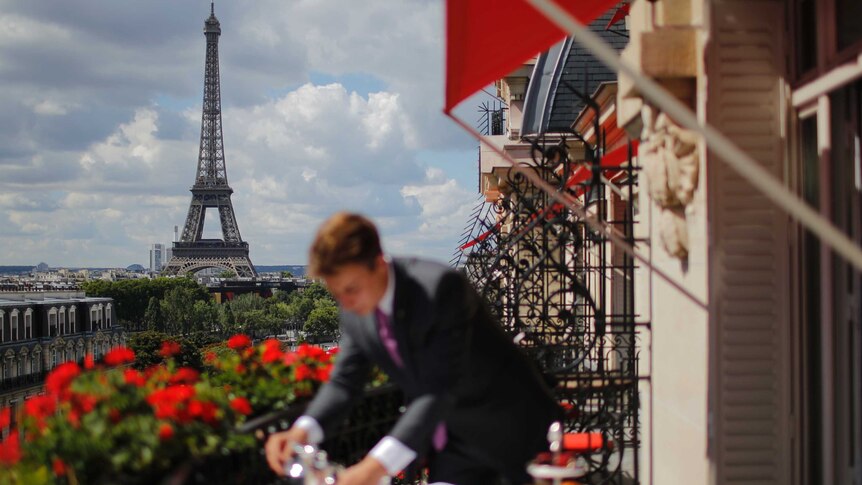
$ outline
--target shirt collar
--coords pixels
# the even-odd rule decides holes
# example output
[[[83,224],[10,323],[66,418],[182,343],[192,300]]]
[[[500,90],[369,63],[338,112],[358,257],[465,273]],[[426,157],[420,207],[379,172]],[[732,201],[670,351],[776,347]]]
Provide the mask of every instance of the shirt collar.
[[[381,312],[390,317],[393,313],[394,303],[395,279],[395,274],[391,259],[387,256],[383,256],[387,264],[388,276],[387,287],[377,307]]]

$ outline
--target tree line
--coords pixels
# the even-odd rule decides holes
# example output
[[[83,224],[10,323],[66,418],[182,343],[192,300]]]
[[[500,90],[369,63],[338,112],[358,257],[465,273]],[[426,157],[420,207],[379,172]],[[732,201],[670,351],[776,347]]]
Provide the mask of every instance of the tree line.
[[[319,283],[291,292],[277,291],[268,299],[252,293],[238,295],[228,302],[218,304],[204,287],[188,277],[128,280],[114,282],[99,280],[84,283],[83,288],[87,295],[110,297],[114,299],[118,321],[129,329],[136,331],[147,330],[173,335],[189,335],[203,333],[225,338],[237,333],[244,333],[257,338],[291,332],[299,340],[314,342],[338,339],[338,310],[334,300],[326,288]]]

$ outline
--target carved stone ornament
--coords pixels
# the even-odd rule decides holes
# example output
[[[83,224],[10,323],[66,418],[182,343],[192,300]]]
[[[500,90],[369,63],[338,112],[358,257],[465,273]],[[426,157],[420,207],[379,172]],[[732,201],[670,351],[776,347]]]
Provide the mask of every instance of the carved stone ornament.
[[[687,257],[689,247],[685,217],[685,207],[692,202],[698,182],[699,170],[697,146],[698,135],[677,125],[665,113],[658,113],[653,107],[646,105],[641,111],[643,126],[639,151],[639,159],[644,169],[648,194],[660,209],[659,232],[663,245],[669,254],[680,259]]]

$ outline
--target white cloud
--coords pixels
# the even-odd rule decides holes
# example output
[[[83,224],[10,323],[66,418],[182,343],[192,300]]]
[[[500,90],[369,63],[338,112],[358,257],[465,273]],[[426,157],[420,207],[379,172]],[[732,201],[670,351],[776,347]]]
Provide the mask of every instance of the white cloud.
[[[224,31],[220,42],[225,158],[240,230],[258,264],[303,263],[313,230],[328,215],[341,208],[367,213],[381,225],[389,250],[427,254],[444,260],[451,253],[474,198],[455,175],[418,162],[417,155],[440,149],[461,150],[476,146],[442,115],[442,3],[419,0],[377,0],[350,5],[334,0],[283,2],[275,0],[240,0],[215,6]],[[0,108],[0,221],[9,226],[0,236],[1,264],[30,264],[42,259],[50,264],[108,266],[145,262],[147,244],[171,241],[174,226],[184,224],[197,161],[204,48],[200,27],[209,7],[163,0],[134,6],[91,0],[57,4],[0,0]],[[314,84],[312,73],[333,79]],[[462,163],[475,166],[470,157]]]

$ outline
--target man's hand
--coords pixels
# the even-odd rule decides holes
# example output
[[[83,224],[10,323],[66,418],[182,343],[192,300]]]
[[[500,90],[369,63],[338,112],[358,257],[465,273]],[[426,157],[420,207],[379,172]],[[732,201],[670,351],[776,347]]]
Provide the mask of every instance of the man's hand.
[[[308,440],[308,432],[303,429],[293,427],[286,431],[273,434],[269,436],[265,444],[265,450],[267,461],[270,467],[277,475],[281,476],[285,475],[284,465],[292,457],[294,453],[292,444],[306,444]]]
[[[337,481],[338,485],[377,485],[387,472],[383,465],[376,459],[367,455],[364,459],[355,465],[348,468],[342,473],[338,475]]]

